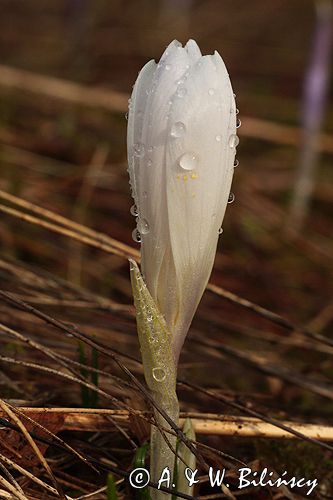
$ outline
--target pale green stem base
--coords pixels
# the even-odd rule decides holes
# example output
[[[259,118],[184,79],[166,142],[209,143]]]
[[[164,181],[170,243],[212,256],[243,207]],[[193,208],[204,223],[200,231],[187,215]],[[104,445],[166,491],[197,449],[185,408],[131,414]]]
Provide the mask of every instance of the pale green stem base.
[[[130,267],[131,281],[136,312],[137,326],[144,371],[146,382],[158,407],[164,410],[177,426],[179,417],[179,405],[176,393],[176,366],[171,347],[172,336],[168,330],[165,321],[150,294],[135,261],[130,260]],[[150,453],[151,467],[151,480],[157,483],[164,468],[168,466],[172,479],[175,457],[158,428],[153,425],[151,433],[151,449]],[[151,500],[171,500],[171,495],[151,488]],[[167,430],[171,429],[169,425],[155,408],[154,413],[156,421]],[[172,448],[175,452],[176,446],[176,436],[166,433],[166,437],[169,441]]]
[[[158,482],[165,467],[168,467],[171,479],[170,488],[172,488],[175,457],[176,443],[177,437],[166,432],[165,431],[165,438],[160,431],[156,426],[152,426],[151,431],[150,458],[150,468],[151,480],[157,483]],[[154,394],[154,399],[160,408],[163,408],[176,425],[178,425],[179,417],[179,407],[178,400],[174,392],[174,397],[167,400],[164,394]],[[151,500],[167,500],[171,499],[171,495],[150,487]],[[171,430],[171,427],[159,413],[155,410],[155,418],[159,425],[167,430]],[[164,481],[161,486],[168,486]],[[169,446],[165,439],[167,439],[170,446]]]

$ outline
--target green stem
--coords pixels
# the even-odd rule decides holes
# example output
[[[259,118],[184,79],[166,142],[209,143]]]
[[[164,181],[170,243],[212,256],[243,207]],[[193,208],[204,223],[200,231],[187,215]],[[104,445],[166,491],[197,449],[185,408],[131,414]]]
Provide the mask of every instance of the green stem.
[[[165,411],[177,426],[178,425],[179,415],[179,405],[176,393],[176,367],[171,346],[171,334],[168,330],[165,321],[150,294],[135,261],[130,260],[130,270],[132,287],[136,312],[137,326],[143,364],[145,379],[157,406]],[[171,486],[174,466],[174,452],[176,448],[176,437],[166,431],[165,436],[168,441],[169,446],[161,432],[156,426],[152,426],[151,433],[150,458],[150,472],[152,481],[158,482],[163,470],[168,467],[171,478]],[[151,488],[151,500],[171,500],[171,495]],[[154,413],[156,422],[165,429],[170,430],[170,426],[155,408]]]

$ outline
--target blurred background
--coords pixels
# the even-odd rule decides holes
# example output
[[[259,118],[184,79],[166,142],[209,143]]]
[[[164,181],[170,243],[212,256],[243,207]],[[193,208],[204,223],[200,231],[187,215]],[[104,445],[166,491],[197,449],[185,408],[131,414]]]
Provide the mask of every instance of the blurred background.
[[[331,0],[251,0],[72,0],[42,1],[0,0],[0,231],[2,288],[66,322],[77,324],[83,331],[123,352],[139,357],[126,259],[62,235],[24,217],[28,206],[19,206],[18,199],[38,205],[139,249],[130,236],[135,224],[132,216],[126,157],[126,104],[139,70],[151,58],[158,60],[167,45],[175,38],[183,43],[194,37],[205,55],[219,50],[229,70],[242,122],[233,187],[236,201],[228,207],[211,282],[289,319],[282,325],[241,306],[240,300],[228,300],[207,290],[182,353],[179,376],[205,387],[217,386],[216,391],[249,398],[254,405],[277,416],[325,422],[332,413],[332,400],[323,389],[332,387],[332,336],[330,332],[333,318],[332,241],[333,156],[332,59],[333,6]],[[44,404],[80,406],[82,393],[69,385],[65,388],[13,364],[3,363],[3,396],[26,401],[31,407],[36,398]],[[79,357],[76,340],[60,338],[52,332],[45,338],[46,327],[3,302],[0,311],[2,321],[75,358]],[[214,402],[180,389],[184,409],[223,411]],[[240,459],[266,456],[263,450],[249,445],[239,448],[232,442],[225,444]],[[34,357],[3,335],[0,351],[26,360]],[[93,297],[104,297],[113,302],[108,311],[94,304]],[[277,373],[258,369],[259,363],[276,367]],[[133,371],[142,377],[141,368],[127,360]],[[108,362],[100,360],[100,365],[119,374]],[[280,373],[293,373],[296,380]],[[8,387],[8,377],[17,383]],[[214,346],[199,342],[213,340]]]
[[[199,43],[203,53],[211,53],[216,49],[222,54],[231,76],[243,125],[239,131],[241,140],[237,156],[240,162],[234,180],[235,204],[229,208],[221,245],[224,284],[302,321],[309,321],[329,302],[332,289],[327,273],[332,257],[330,242],[331,229],[329,207],[331,199],[332,121],[332,93],[322,81],[325,71],[329,82],[330,64],[330,34],[323,40],[318,40],[325,30],[332,31],[331,1],[279,0],[272,2],[169,0],[152,2],[147,0],[126,1],[78,0],[50,2],[1,0],[0,54],[3,65],[30,72],[7,75],[2,66],[0,76],[0,93],[1,186],[8,191],[74,218],[84,184],[90,184],[86,223],[130,244],[132,223],[129,213],[130,201],[126,170],[126,103],[139,70],[149,58],[158,59],[168,43],[175,37],[184,43],[191,36]],[[320,131],[327,134],[319,144],[320,157],[315,159],[314,184],[298,240],[290,243],[284,230],[291,225],[290,217],[296,181],[303,150],[308,147],[302,136],[305,127],[313,127],[309,113],[322,115]],[[2,224],[2,240],[6,251],[17,251],[24,259],[36,257],[28,228],[23,224],[18,235]],[[66,257],[58,266],[59,255],[49,238],[44,247],[44,257],[63,274],[70,263]],[[105,280],[104,266],[98,271],[94,265],[86,267],[82,280]],[[83,88],[66,89],[61,88],[62,81],[79,83]],[[43,75],[61,80],[31,81],[32,75]],[[89,164],[99,162],[102,155],[103,164],[90,169]],[[97,90],[96,95],[84,93],[87,88]],[[106,94],[107,90],[116,91],[116,96]],[[307,89],[312,78],[314,89]]]

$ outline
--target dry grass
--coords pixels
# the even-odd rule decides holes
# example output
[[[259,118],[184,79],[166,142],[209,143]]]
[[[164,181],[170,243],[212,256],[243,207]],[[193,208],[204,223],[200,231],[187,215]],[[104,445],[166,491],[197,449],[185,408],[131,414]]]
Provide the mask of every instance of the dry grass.
[[[139,261],[139,249],[133,247],[125,146],[126,123],[123,115],[137,70],[149,57],[158,57],[163,46],[175,35],[184,40],[189,32],[210,52],[216,47],[221,50],[235,82],[242,121],[238,168],[234,179],[235,204],[228,209],[223,237],[214,271],[184,347],[180,363],[178,389],[183,417],[190,415],[197,427],[196,455],[203,476],[195,498],[291,498],[303,498],[305,491],[294,492],[266,487],[237,491],[236,470],[244,463],[259,471],[266,465],[279,474],[284,471],[320,480],[316,499],[332,497],[332,339],[329,332],[333,317],[332,298],[331,185],[332,115],[321,140],[321,168],[306,229],[297,239],[286,240],[284,231],[297,160],[300,132],[296,117],[311,28],[311,2],[279,0],[275,26],[269,3],[255,0],[250,9],[242,3],[194,1],[188,18],[184,10],[181,24],[162,22],[172,13],[153,7],[149,1],[111,2],[97,1],[84,7],[44,4],[39,12],[34,6],[6,6],[11,23],[0,22],[4,66],[0,66],[0,144],[1,148],[0,193],[0,277],[0,385],[1,389],[0,440],[0,498],[22,499],[75,498],[106,499],[107,474],[114,473],[119,499],[133,498],[127,480],[136,452],[149,436],[153,402],[144,385],[127,264],[128,256]],[[206,475],[208,465],[226,468],[231,493],[209,488]],[[26,18],[32,27],[31,40],[26,41]],[[180,439],[185,437],[173,426]]]

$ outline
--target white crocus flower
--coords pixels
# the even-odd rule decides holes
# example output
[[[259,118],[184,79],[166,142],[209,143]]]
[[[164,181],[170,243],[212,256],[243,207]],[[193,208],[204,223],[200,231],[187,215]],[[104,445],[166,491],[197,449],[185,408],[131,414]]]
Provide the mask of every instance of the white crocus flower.
[[[228,200],[233,174],[236,148],[238,141],[236,134],[236,109],[234,96],[227,70],[219,54],[203,56],[195,40],[189,40],[184,47],[175,40],[167,47],[158,65],[153,60],[148,62],[140,72],[134,87],[129,107],[128,122],[128,155],[131,186],[138,217],[135,238],[141,242],[143,275],[151,295],[165,319],[172,336],[172,345],[174,360],[177,365],[180,351],[194,314],[210,276],[215,256],[218,238]]]

